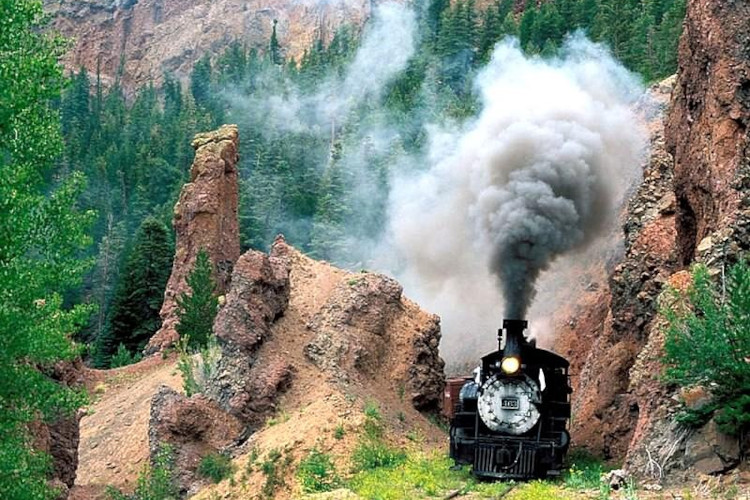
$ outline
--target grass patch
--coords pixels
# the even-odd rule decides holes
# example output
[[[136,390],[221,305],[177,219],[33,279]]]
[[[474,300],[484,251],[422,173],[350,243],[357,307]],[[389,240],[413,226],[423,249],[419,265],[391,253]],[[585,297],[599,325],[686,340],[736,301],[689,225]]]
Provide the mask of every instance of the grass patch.
[[[449,471],[453,461],[439,453],[428,455],[417,453],[408,456],[404,455],[402,462],[396,466],[390,467],[377,467],[364,470],[355,475],[351,480],[349,486],[357,495],[369,500],[409,500],[429,496],[440,496],[452,490],[463,489],[468,482],[473,483],[473,480],[465,470],[459,471]]]
[[[216,453],[212,453],[203,457],[200,462],[197,471],[198,475],[210,480],[214,483],[218,483],[232,474],[234,469],[231,458],[223,454]]]
[[[301,485],[303,492],[308,493],[327,492],[337,488],[342,483],[336,472],[335,466],[330,456],[314,448],[310,452],[300,463],[298,468],[297,477]]]
[[[564,487],[578,491],[590,489],[600,489],[601,481],[601,476],[611,468],[605,466],[601,460],[591,454],[581,451],[574,450],[568,455],[569,469],[562,475]]]
[[[269,499],[274,498],[277,489],[286,485],[285,481],[286,471],[291,462],[292,457],[288,454],[282,458],[282,452],[277,449],[273,449],[268,452],[266,459],[260,465],[260,469],[266,478],[261,491],[262,498]]]

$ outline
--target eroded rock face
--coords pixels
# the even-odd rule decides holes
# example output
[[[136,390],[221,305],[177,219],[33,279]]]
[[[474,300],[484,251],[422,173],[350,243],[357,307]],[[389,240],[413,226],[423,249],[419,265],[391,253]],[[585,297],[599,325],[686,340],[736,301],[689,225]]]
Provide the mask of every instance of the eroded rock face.
[[[174,225],[176,233],[176,251],[171,275],[168,282],[161,311],[162,326],[146,346],[146,353],[153,353],[173,344],[179,338],[174,326],[179,322],[176,315],[177,299],[181,293],[190,291],[185,279],[192,269],[198,252],[202,249],[207,252],[214,266],[218,294],[225,294],[228,288],[232,269],[240,254],[238,211],[238,151],[239,143],[237,126],[227,125],[214,132],[197,135],[192,144],[196,152],[190,175],[190,182],[184,185],[174,211]]]
[[[202,457],[224,450],[238,438],[243,429],[242,423],[222,410],[215,402],[200,393],[189,398],[166,386],[162,386],[152,399],[149,426],[149,445],[152,462],[161,446],[165,444],[171,445],[174,452],[176,479],[181,492],[188,492],[200,479],[196,477],[196,470]]]
[[[441,403],[444,386],[444,363],[438,353],[440,330],[438,317],[420,312],[416,306],[402,297],[402,287],[393,279],[383,275],[371,273],[359,273],[340,281],[326,302],[308,324],[314,338],[304,348],[305,356],[333,380],[345,384],[359,377],[376,377],[388,373],[404,372],[404,392],[408,391],[414,407],[421,411],[437,411]],[[404,316],[412,313],[411,308],[423,316],[407,333],[403,330]]]
[[[73,487],[76,478],[78,465],[78,450],[80,438],[80,428],[79,423],[84,413],[79,411],[75,414],[63,417],[51,422],[35,422],[29,427],[35,448],[50,455],[52,459],[52,469],[50,479],[51,484],[61,492],[57,499],[67,499],[69,490]],[[46,374],[62,385],[76,389],[82,387],[84,367],[80,358],[73,361],[57,362]]]
[[[276,396],[290,381],[293,369],[280,357],[272,362],[256,365],[257,351],[269,337],[271,326],[284,312],[289,302],[289,262],[285,255],[289,250],[283,238],[278,238],[272,248],[270,255],[255,251],[250,251],[242,255],[235,265],[232,278],[232,284],[224,305],[218,314],[214,324],[214,330],[222,350],[222,355],[214,378],[209,381],[207,394],[219,403],[222,408],[248,424],[258,424],[274,411]]]
[[[651,135],[650,156],[644,167],[643,181],[630,200],[624,215],[624,254],[609,272],[605,287],[595,291],[592,298],[584,298],[574,313],[558,322],[557,350],[571,360],[571,371],[580,375],[573,378],[574,393],[573,408],[576,417],[571,426],[573,441],[606,458],[622,459],[627,453],[639,415],[641,401],[630,390],[630,372],[638,354],[648,341],[651,321],[657,309],[656,300],[676,264],[674,219],[675,207],[672,201],[673,162],[665,148],[662,117],[669,100],[675,79],[669,79],[650,89],[650,107],[646,114]]]
[[[738,216],[738,207],[748,207],[747,189],[750,185],[748,174],[750,151],[750,47],[750,3],[739,1],[689,0],[683,35],[680,42],[678,81],[672,108],[667,125],[667,143],[675,159],[675,192],[678,206],[677,227],[681,260],[684,265],[692,262],[698,244],[716,230],[729,226]],[[741,243],[749,247],[747,239]]]
[[[207,53],[217,55],[235,39],[262,52],[268,47],[274,20],[278,20],[277,33],[286,57],[298,59],[321,37],[327,44],[341,25],[361,26],[371,13],[371,0],[353,0],[330,2],[283,0],[44,0],[46,10],[54,15],[54,27],[75,42],[66,59],[66,65],[71,69],[87,68],[92,75],[100,65],[105,84],[113,81],[122,61],[124,62],[123,83],[126,89],[132,90],[153,81],[159,85],[165,74],[173,74],[180,78],[187,78],[195,62]]]
[[[608,290],[602,292],[601,301],[609,300],[609,308],[589,304],[574,328],[563,329],[561,340],[573,359],[573,371],[581,373],[575,381],[573,440],[609,457],[623,459],[630,473],[653,480],[680,482],[695,472],[720,473],[736,465],[740,446],[737,440],[721,435],[714,423],[691,433],[673,422],[681,402],[701,405],[700,391],[683,391],[665,386],[661,380],[665,321],[657,312],[672,297],[664,292],[667,286],[684,291],[691,283],[691,275],[682,268],[696,261],[707,264],[714,273],[724,264],[730,264],[750,248],[750,185],[748,174],[750,103],[750,5],[745,2],[715,2],[708,0],[689,0],[685,29],[680,45],[680,68],[663,132],[657,120],[651,124],[652,145],[651,158],[644,172],[644,182],[631,200],[625,218],[625,253],[610,276]],[[585,341],[575,346],[575,335],[591,339],[591,349]]]

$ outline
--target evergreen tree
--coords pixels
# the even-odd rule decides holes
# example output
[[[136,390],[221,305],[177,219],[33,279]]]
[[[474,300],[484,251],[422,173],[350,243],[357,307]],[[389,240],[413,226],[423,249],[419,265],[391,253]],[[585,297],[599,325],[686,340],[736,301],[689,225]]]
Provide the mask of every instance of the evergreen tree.
[[[269,53],[271,62],[276,65],[282,65],[284,61],[281,51],[281,47],[278,40],[277,33],[277,28],[278,20],[274,19],[273,23],[272,34],[270,39],[269,48]]]
[[[60,360],[71,359],[78,353],[69,336],[85,322],[91,308],[76,306],[71,308],[63,306],[62,294],[71,287],[80,285],[82,275],[90,263],[80,257],[81,249],[91,241],[86,232],[93,217],[76,210],[77,199],[85,185],[83,175],[73,174],[52,185],[44,181],[51,176],[54,161],[62,152],[60,113],[49,104],[59,99],[63,81],[62,67],[57,63],[64,51],[64,42],[48,34],[41,1],[33,0],[0,1],[0,171],[0,345],[0,498],[11,500],[44,500],[56,498],[56,492],[48,486],[49,457],[32,449],[33,441],[28,432],[28,424],[40,418],[51,421],[73,412],[82,401],[79,395],[61,386],[45,375],[47,369]]]
[[[136,234],[134,244],[128,255],[121,273],[111,307],[111,312],[107,328],[97,341],[95,360],[97,366],[106,367],[119,344],[122,343],[132,354],[140,351],[149,339],[161,326],[159,312],[163,301],[165,287],[170,274],[173,252],[169,234],[166,227],[154,217],[148,217],[142,223]]]
[[[206,109],[211,109],[211,97],[210,92],[211,88],[212,70],[211,60],[209,55],[205,55],[194,65],[190,79],[190,90],[194,100],[197,105]]]
[[[187,277],[186,281],[191,291],[190,295],[184,292],[177,298],[177,315],[179,319],[176,329],[181,338],[188,338],[190,348],[198,349],[205,346],[212,331],[213,323],[218,310],[218,299],[215,292],[215,283],[212,276],[214,271],[213,266],[206,251],[201,249],[197,255],[193,268]]]
[[[332,145],[330,163],[321,181],[320,196],[314,218],[311,244],[313,257],[332,261],[341,258],[344,252],[345,232],[343,225],[349,212],[347,197],[348,187],[345,176],[340,163],[342,152],[342,144],[337,141]]]

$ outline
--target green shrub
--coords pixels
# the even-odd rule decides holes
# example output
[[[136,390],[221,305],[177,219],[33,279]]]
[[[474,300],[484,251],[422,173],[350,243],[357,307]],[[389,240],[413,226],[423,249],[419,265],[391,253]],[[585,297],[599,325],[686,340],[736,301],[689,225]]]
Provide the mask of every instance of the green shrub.
[[[334,430],[334,438],[338,440],[340,440],[344,438],[345,432],[344,426],[342,424],[338,424]]]
[[[107,492],[112,500],[177,500],[179,492],[175,482],[174,457],[173,447],[166,444],[161,444],[155,457],[153,465],[147,464],[142,470],[138,477],[134,494],[126,495],[112,487],[108,487]]]
[[[406,453],[399,449],[390,446],[379,439],[374,439],[365,437],[358,444],[353,454],[352,459],[355,471],[361,471],[370,470],[378,468],[391,468],[402,464],[406,459]]]
[[[190,336],[181,337],[177,344],[178,358],[178,369],[181,373],[183,380],[183,388],[187,396],[203,392],[208,380],[213,376],[216,371],[221,354],[221,350],[215,335],[210,335],[207,340],[205,345],[201,346],[196,354],[190,346]]]
[[[268,452],[267,457],[260,465],[260,470],[266,477],[262,490],[263,498],[268,499],[272,499],[275,495],[277,489],[285,485],[285,469],[290,465],[292,457],[288,453],[282,461],[282,454],[278,449],[273,449]]]
[[[750,422],[750,366],[747,361],[750,357],[750,266],[744,260],[728,270],[725,293],[720,292],[705,266],[693,266],[693,282],[684,297],[674,290],[662,312],[668,323],[665,335],[665,347],[666,381],[682,386],[699,385],[710,388],[712,396],[711,406],[716,409],[715,417],[722,431],[732,434],[738,434],[748,429]],[[698,425],[712,416],[705,410],[703,415],[686,413],[681,416],[681,421]]]
[[[133,354],[127,349],[123,343],[120,343],[115,354],[111,357],[110,366],[112,368],[116,368],[126,366],[141,361],[142,357],[140,353]]]
[[[310,451],[310,453],[300,462],[297,475],[303,490],[306,493],[313,493],[331,491],[339,486],[341,482],[336,472],[334,463],[329,455],[321,452],[315,448]]]
[[[366,402],[364,409],[364,414],[366,418],[375,420],[379,422],[382,418],[378,405],[373,401],[371,400]]]
[[[566,487],[575,490],[598,489],[600,485],[602,474],[609,470],[601,460],[584,451],[574,450],[569,455],[567,460],[569,464],[568,469],[563,476],[563,480]]]
[[[212,453],[203,457],[200,462],[197,471],[199,476],[209,479],[214,483],[217,483],[233,474],[234,468],[230,457],[226,455],[218,453]]]

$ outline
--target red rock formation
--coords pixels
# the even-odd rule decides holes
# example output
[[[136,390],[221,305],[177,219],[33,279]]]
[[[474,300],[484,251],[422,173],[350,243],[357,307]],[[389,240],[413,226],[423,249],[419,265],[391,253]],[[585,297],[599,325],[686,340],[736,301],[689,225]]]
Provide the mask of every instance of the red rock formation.
[[[208,382],[207,394],[219,403],[222,408],[248,424],[257,424],[273,413],[277,394],[289,383],[293,370],[282,358],[276,357],[263,363],[257,363],[258,350],[269,337],[271,326],[284,312],[289,302],[289,264],[285,254],[289,251],[283,238],[277,238],[269,255],[251,250],[241,256],[234,268],[231,287],[224,305],[216,317],[214,331],[221,347],[222,355],[216,370],[217,376]]]
[[[166,386],[162,386],[152,399],[149,426],[149,445],[152,462],[163,444],[172,445],[175,460],[176,480],[181,492],[187,492],[200,478],[196,477],[196,471],[203,456],[222,451],[233,443],[240,435],[244,427],[239,421],[219,408],[217,404],[200,393],[189,398]]]
[[[631,368],[649,336],[649,324],[656,311],[656,299],[676,262],[675,254],[674,207],[672,191],[672,161],[664,146],[662,114],[657,112],[649,124],[651,132],[651,155],[644,169],[644,180],[628,205],[623,226],[625,230],[625,254],[613,269],[608,270],[602,265],[591,271],[604,286],[584,295],[572,313],[558,319],[556,328],[558,335],[556,350],[571,360],[574,386],[572,436],[575,443],[607,458],[621,459],[626,455],[639,414],[639,401],[629,389]],[[669,100],[673,81],[667,81],[652,88],[651,95],[656,107],[664,107]]]
[[[235,39],[262,51],[267,48],[274,20],[278,20],[277,30],[281,46],[287,57],[298,59],[320,36],[328,42],[342,24],[361,26],[370,14],[372,0],[324,2],[303,2],[290,0],[45,0],[46,10],[54,15],[54,27],[75,41],[66,59],[67,66],[74,70],[84,66],[93,74],[99,64],[105,83],[114,81],[122,60],[125,64],[122,76],[124,87],[132,90],[153,80],[158,84],[167,72],[182,78],[187,77],[194,63],[207,53],[217,54]]]
[[[682,263],[687,264],[693,260],[698,244],[713,232],[732,223],[736,218],[741,199],[745,195],[737,184],[747,183],[748,159],[750,155],[750,79],[750,3],[741,1],[690,0],[679,50],[679,70],[673,105],[666,128],[668,146],[675,159],[675,192],[678,203],[677,229]]]
[[[657,121],[652,124],[652,157],[644,172],[644,181],[630,202],[625,219],[626,252],[609,278],[609,287],[593,302],[583,302],[580,317],[572,316],[560,321],[562,334],[557,347],[572,357],[575,389],[573,435],[574,441],[606,456],[625,460],[632,473],[655,480],[682,481],[695,471],[717,474],[737,465],[741,449],[737,441],[720,435],[712,422],[694,434],[688,433],[673,422],[680,398],[674,387],[667,387],[661,382],[664,320],[657,313],[660,302],[670,298],[662,293],[666,285],[683,290],[690,282],[690,275],[679,269],[698,260],[717,272],[723,264],[731,263],[750,248],[750,132],[750,3],[737,1],[689,0],[684,33],[680,44],[679,71],[663,135]],[[609,298],[609,308],[602,306]]]
[[[36,449],[50,455],[52,462],[52,469],[50,479],[51,485],[61,491],[57,499],[64,499],[68,497],[69,490],[73,487],[76,477],[78,465],[78,451],[80,436],[79,422],[83,414],[79,413],[63,417],[51,422],[35,422],[30,427],[31,435]],[[60,362],[50,369],[48,375],[59,383],[70,388],[79,389],[83,387],[84,369],[82,361],[78,359],[71,362]]]
[[[172,272],[166,288],[164,302],[160,311],[162,326],[146,346],[146,353],[153,353],[173,344],[178,337],[175,327],[177,322],[176,311],[176,300],[182,292],[190,292],[185,279],[192,269],[198,252],[204,248],[214,266],[218,291],[221,295],[227,291],[232,269],[240,254],[238,210],[238,133],[236,125],[228,125],[210,133],[196,135],[192,144],[196,152],[190,175],[190,182],[184,186],[174,210],[174,225],[176,233],[176,249]]]
[[[361,273],[339,283],[308,325],[313,337],[305,346],[304,351],[307,358],[334,380],[345,383],[359,377],[367,379],[395,371],[406,371],[402,375],[413,405],[417,410],[437,412],[441,404],[444,385],[444,363],[438,354],[440,335],[439,317],[421,312],[414,304],[403,298],[401,285],[387,276],[371,273]],[[405,332],[399,325],[406,308],[415,308],[414,316],[420,320],[412,331]],[[412,336],[411,342],[404,342],[406,336]]]

